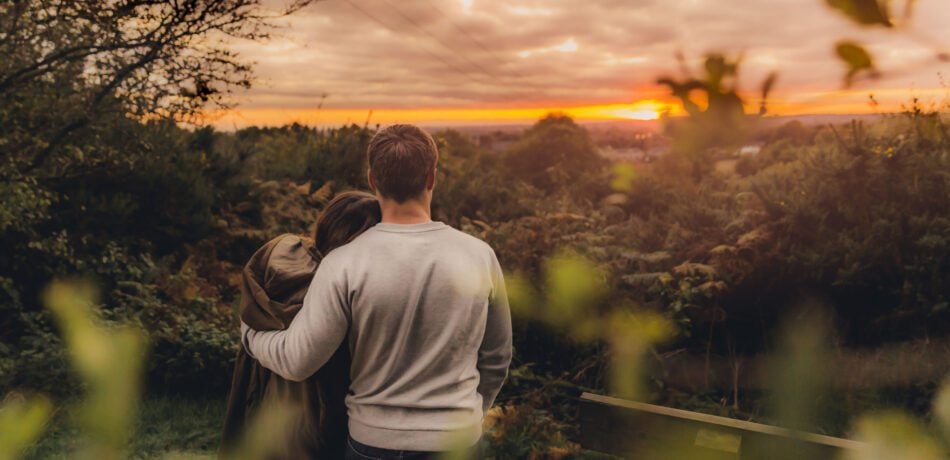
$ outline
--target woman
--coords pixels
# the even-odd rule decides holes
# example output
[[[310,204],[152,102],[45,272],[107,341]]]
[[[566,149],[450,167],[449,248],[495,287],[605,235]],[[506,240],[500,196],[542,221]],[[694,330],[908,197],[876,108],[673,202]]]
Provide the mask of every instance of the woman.
[[[304,382],[287,381],[263,367],[247,354],[242,344],[238,354],[229,398],[222,445],[225,449],[232,447],[235,441],[242,436],[249,421],[265,404],[283,404],[301,410],[291,425],[286,442],[280,442],[278,458],[321,458],[334,459],[343,457],[347,433],[347,420],[344,400],[349,384],[349,352],[345,340],[331,359],[318,371]],[[314,236],[310,238],[289,234],[282,235],[267,243],[254,254],[244,268],[243,275],[240,319],[254,330],[273,330],[286,329],[302,305],[303,299],[322,257],[335,248],[348,243],[381,220],[380,206],[374,196],[364,192],[351,191],[338,194],[325,208],[318,219]]]

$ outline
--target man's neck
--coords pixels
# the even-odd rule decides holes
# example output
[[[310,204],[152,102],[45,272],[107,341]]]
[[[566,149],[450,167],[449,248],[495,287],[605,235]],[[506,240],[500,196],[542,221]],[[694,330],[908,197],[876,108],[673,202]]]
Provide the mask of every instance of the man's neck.
[[[398,203],[393,200],[381,199],[380,202],[383,223],[402,224],[404,225],[426,223],[431,222],[430,205],[419,200],[410,200],[402,203]]]

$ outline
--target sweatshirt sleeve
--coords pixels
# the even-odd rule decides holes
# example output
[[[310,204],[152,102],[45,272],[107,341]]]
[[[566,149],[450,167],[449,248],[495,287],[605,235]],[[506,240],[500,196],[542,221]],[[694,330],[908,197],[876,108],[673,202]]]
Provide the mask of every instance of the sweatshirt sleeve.
[[[341,343],[349,327],[345,277],[339,264],[334,264],[332,257],[327,257],[320,264],[305,296],[302,307],[287,329],[278,331],[255,331],[242,323],[242,336],[246,350],[265,367],[286,379],[294,381],[304,381],[327,362]]]
[[[512,333],[511,318],[503,272],[494,253],[492,253],[492,290],[488,309],[485,333],[478,354],[477,368],[480,375],[480,379],[477,391],[482,397],[483,411],[487,411],[491,407],[507,376],[508,370],[512,356]]]

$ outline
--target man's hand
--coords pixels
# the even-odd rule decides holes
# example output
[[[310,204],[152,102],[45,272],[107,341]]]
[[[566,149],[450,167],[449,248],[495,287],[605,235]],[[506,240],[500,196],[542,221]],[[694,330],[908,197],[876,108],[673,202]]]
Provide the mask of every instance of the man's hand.
[[[302,381],[308,378],[327,362],[339,346],[345,336],[349,326],[347,311],[349,306],[344,303],[347,296],[340,294],[346,291],[345,281],[341,270],[336,269],[331,257],[327,256],[321,263],[308,290],[300,310],[286,330],[278,331],[255,331],[242,322],[241,327],[242,342],[248,354],[262,365],[288,380],[295,381]]]

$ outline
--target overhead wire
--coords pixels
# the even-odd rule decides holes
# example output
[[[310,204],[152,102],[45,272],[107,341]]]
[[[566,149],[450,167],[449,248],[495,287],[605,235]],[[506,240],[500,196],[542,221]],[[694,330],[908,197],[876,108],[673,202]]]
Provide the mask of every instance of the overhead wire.
[[[457,58],[465,62],[488,77],[495,86],[512,86],[502,80],[497,74],[475,61],[465,55],[465,51],[461,50],[445,41],[427,29],[418,21],[400,9],[389,0],[381,0],[388,5],[392,10],[404,20],[418,30],[435,41],[451,54]],[[518,96],[530,100],[533,96],[516,89]],[[505,62],[496,56],[492,56],[497,60],[503,63]],[[460,27],[452,23],[453,27],[461,30]],[[488,50],[487,46],[480,44],[482,48]],[[440,9],[438,12],[445,15]],[[540,92],[536,87],[536,91]]]
[[[439,37],[428,30],[416,20],[391,3],[389,0],[380,0],[392,9],[398,15],[404,20],[421,32],[436,41],[437,43],[460,59],[464,61],[474,68],[487,75],[491,78],[497,80],[497,76],[492,72],[477,62],[464,55],[464,53],[444,41]]]
[[[473,81],[477,83],[483,83],[482,81],[472,75],[466,70],[460,67],[444,58],[426,49],[420,47],[419,49],[426,54],[442,63],[447,67]],[[389,24],[360,6],[352,0],[343,0],[366,17],[394,33],[400,34],[403,32]]]
[[[508,65],[509,62],[500,57],[497,53],[482,42],[470,33],[464,28],[453,22],[447,13],[438,6],[434,0],[425,0],[431,7],[435,11],[445,18],[451,26],[469,39],[473,43],[487,53],[502,65]],[[523,79],[525,76],[514,70],[510,71],[516,76]]]

